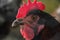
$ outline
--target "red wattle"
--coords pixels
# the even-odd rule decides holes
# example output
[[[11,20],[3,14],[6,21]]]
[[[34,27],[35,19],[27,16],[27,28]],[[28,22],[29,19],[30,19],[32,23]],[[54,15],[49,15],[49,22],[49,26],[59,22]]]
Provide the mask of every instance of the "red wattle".
[[[21,27],[20,30],[21,35],[22,33],[23,38],[28,39],[30,40],[34,38],[34,31],[30,28],[28,27],[30,26],[24,25],[24,26],[23,30]]]

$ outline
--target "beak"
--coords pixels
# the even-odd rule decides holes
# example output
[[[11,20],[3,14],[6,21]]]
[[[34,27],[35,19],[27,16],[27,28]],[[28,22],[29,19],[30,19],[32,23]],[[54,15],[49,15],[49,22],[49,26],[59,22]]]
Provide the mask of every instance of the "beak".
[[[12,22],[12,27],[16,27],[23,24],[22,19],[17,19]]]

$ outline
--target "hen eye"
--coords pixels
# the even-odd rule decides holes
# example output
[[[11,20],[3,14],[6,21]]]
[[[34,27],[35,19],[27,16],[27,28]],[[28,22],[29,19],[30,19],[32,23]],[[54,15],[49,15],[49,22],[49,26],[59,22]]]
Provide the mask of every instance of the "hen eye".
[[[35,19],[35,17],[32,17],[32,19]]]
[[[33,15],[32,20],[36,20],[36,18],[38,17],[34,16]]]

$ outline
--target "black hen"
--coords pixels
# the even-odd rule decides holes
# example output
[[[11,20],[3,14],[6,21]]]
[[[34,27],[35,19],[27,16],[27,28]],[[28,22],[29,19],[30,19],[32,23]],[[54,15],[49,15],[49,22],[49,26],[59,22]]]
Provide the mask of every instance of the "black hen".
[[[24,31],[25,29],[24,29],[26,25],[30,25],[28,27],[26,27],[27,33],[29,37],[29,33],[31,33],[32,32],[32,33],[34,33],[34,36],[32,40],[49,40],[49,38],[51,38],[56,33],[57,30],[56,30],[59,27],[60,23],[56,19],[54,19],[55,18],[50,15],[51,15],[43,11],[37,9],[35,9],[28,12],[27,16],[25,18],[21,20],[21,19],[17,19],[13,22],[13,26],[22,25],[20,26],[20,29],[22,29]],[[38,33],[38,35],[36,35],[37,34],[37,31],[39,31],[40,29],[38,30],[39,27],[39,25],[44,25],[44,28],[42,28],[42,30]],[[31,32],[28,31],[29,30],[29,28],[31,28],[32,30],[30,30]],[[20,30],[21,34],[22,34],[22,36],[24,36]],[[32,34],[30,34],[30,35],[32,35],[31,37],[33,36]],[[32,30],[35,32],[32,32]],[[35,22],[36,24],[34,24]],[[37,22],[36,22],[37,19]],[[21,26],[23,26],[21,27]],[[41,26],[40,27],[41,28]],[[30,27],[28,28],[28,27]],[[25,23],[26,22],[26,23]],[[28,29],[28,30],[27,30]],[[26,36],[26,35],[25,36]]]

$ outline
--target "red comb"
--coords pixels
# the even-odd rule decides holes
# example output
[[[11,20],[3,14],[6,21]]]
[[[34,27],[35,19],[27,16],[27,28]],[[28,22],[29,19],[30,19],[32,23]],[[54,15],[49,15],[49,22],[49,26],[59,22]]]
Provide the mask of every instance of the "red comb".
[[[26,3],[25,3],[19,8],[16,18],[20,19],[18,18],[22,18],[26,17],[28,11],[34,9],[44,10],[45,9],[45,5],[41,2],[37,2],[37,0],[34,0],[34,2],[32,2],[29,0],[28,1],[27,5]]]

